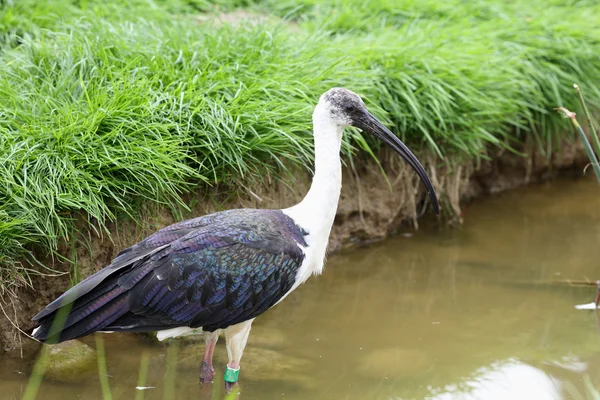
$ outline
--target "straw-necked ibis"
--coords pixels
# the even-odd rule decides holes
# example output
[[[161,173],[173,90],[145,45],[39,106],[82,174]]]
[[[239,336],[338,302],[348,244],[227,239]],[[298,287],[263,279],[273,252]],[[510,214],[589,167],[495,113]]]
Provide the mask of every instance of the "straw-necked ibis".
[[[315,156],[315,173],[309,192],[299,204],[286,209],[237,209],[216,213],[177,223],[160,230],[137,244],[123,251],[106,267],[70,289],[33,318],[39,325],[32,335],[41,342],[55,343],[80,337],[98,331],[158,332],[159,338],[180,336],[200,327],[205,334],[206,348],[200,375],[202,382],[213,381],[212,357],[215,345],[221,332],[225,334],[229,362],[226,367],[225,380],[228,387],[237,382],[242,354],[254,319],[279,302],[311,276],[322,272],[328,240],[336,212],[342,183],[340,152],[344,127],[354,126],[380,139],[403,157],[422,179],[429,194],[434,211],[438,213],[438,204],[433,187],[422,165],[407,147],[368,111],[360,97],[347,89],[333,88],[322,95],[313,113]]]

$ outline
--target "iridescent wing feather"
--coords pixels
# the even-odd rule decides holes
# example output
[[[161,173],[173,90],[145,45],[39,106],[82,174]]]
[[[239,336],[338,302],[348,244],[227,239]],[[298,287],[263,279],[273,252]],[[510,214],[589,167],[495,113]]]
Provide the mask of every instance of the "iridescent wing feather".
[[[305,232],[280,210],[263,210],[242,209],[227,211],[181,222],[162,229],[136,245],[121,252],[110,265],[75,286],[49,305],[33,319],[41,324],[33,336],[42,341],[64,341],[99,331],[153,331],[183,326],[200,327],[207,331],[213,331],[256,317],[272,306],[290,290],[304,258]]]

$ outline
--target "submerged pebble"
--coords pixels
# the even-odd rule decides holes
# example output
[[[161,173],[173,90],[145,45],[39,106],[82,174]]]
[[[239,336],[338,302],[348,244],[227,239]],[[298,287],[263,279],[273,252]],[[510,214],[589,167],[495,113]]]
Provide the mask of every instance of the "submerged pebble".
[[[58,381],[65,382],[76,382],[92,375],[95,371],[97,363],[96,358],[96,351],[88,345],[76,340],[72,340],[53,345],[44,345],[42,348],[42,357],[40,358],[45,364],[45,377]]]
[[[433,363],[425,352],[415,349],[393,347],[391,348],[379,349],[372,351],[363,358],[359,365],[359,371],[363,376],[380,379],[384,377],[391,379],[409,376],[425,372],[431,367]]]

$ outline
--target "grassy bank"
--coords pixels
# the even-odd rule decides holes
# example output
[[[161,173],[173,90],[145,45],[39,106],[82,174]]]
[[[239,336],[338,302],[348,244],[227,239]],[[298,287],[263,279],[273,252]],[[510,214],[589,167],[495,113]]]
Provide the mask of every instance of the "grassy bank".
[[[262,1],[202,0],[110,2],[94,0],[10,1],[0,2],[0,267],[0,293],[26,278],[26,250],[33,248],[48,254],[73,236],[75,212],[101,225],[123,212],[134,215],[140,201],[181,204],[180,195],[201,185],[225,182],[234,188],[243,181],[260,180],[266,173],[281,174],[285,164],[308,164],[311,157],[310,113],[319,95],[332,86],[346,86],[362,94],[373,111],[389,123],[418,152],[429,148],[441,161],[448,158],[470,160],[483,156],[489,143],[502,146],[531,137],[548,152],[566,125],[552,108],[576,103],[571,91],[573,81],[585,87],[591,107],[600,96],[600,28],[597,24],[600,8],[591,1],[478,2],[390,0],[372,2],[341,0],[324,3],[307,0]],[[246,12],[270,15],[259,24],[223,22],[214,17],[242,7]],[[345,145],[349,155],[353,148],[368,148],[369,142],[354,132]]]

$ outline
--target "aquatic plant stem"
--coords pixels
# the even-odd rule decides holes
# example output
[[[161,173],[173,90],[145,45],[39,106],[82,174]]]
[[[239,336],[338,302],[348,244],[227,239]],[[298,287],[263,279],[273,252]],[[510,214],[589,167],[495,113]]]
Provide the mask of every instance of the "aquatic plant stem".
[[[576,114],[563,107],[555,109],[559,112],[562,112],[566,117],[570,118],[579,135],[594,171],[599,183],[600,183],[600,166],[597,159],[595,154],[583,130],[579,124],[576,118]]]
[[[163,400],[172,400],[176,398],[175,395],[177,371],[177,361],[179,353],[179,342],[175,341],[169,345],[167,350],[166,365],[166,369],[164,379],[164,383]]]
[[[28,381],[23,395],[22,400],[32,400],[36,399],[46,368],[47,362],[48,353],[44,351],[40,351],[38,358],[35,363],[30,377]]]
[[[24,400],[35,400],[46,370],[48,359],[48,352],[44,350],[44,346],[40,351],[35,363],[24,394],[22,398]],[[50,329],[50,332],[55,332],[60,331],[68,316],[72,306],[72,301],[68,305],[58,311],[55,316]],[[46,341],[46,345],[51,344],[55,344],[59,338],[52,336]],[[66,299],[69,299],[68,295]]]
[[[148,352],[144,351],[142,354],[140,364],[140,368],[137,385],[137,391],[136,395],[135,400],[144,400],[144,391],[147,379],[149,363],[150,356]]]
[[[581,104],[586,115],[592,136],[593,141],[596,153],[596,155],[600,155],[600,141],[592,120],[591,115],[589,111],[581,90],[577,84],[573,85],[577,93]]]
[[[102,392],[102,396],[103,400],[112,400],[112,396],[108,379],[107,367],[106,366],[106,361],[103,337],[102,339],[101,334],[96,334],[95,337],[97,355],[98,371],[98,375]]]

